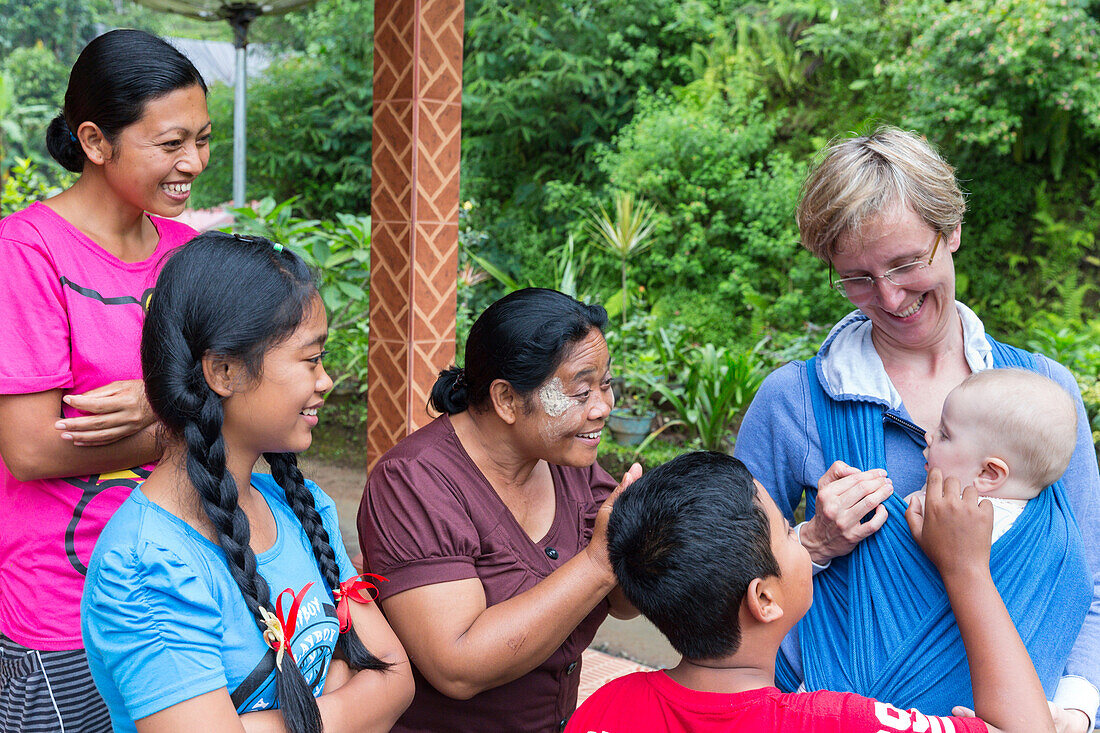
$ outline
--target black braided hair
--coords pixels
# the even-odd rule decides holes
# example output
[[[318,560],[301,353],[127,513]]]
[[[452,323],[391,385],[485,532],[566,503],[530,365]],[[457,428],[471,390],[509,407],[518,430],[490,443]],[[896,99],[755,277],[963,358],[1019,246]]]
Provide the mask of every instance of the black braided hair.
[[[311,492],[305,487],[303,475],[297,465],[296,455],[292,453],[265,453],[264,457],[271,468],[273,477],[283,489],[289,504],[305,531],[322,574],[331,590],[338,588],[341,581],[331,538],[324,526]],[[374,655],[364,646],[356,633],[350,630],[340,635],[337,643],[349,665],[355,669],[382,670],[392,666]]]
[[[186,471],[227,559],[227,566],[260,630],[266,628],[260,609],[271,605],[271,590],[257,570],[256,558],[251,548],[248,518],[238,505],[238,487],[226,466],[226,453],[222,431],[224,415],[221,399],[207,384],[201,362],[207,353],[238,360],[253,377],[259,376],[265,351],[292,334],[318,296],[312,274],[299,257],[263,238],[243,238],[210,231],[196,237],[170,256],[157,282],[142,334],[141,357],[148,402],[170,436],[187,447]],[[275,459],[276,480],[287,490],[288,500],[309,536],[322,573],[332,588],[340,583],[334,557],[318,515],[294,461]],[[289,661],[276,670],[276,688],[284,722],[292,733],[321,733],[321,716],[310,688],[297,665]],[[358,661],[374,661],[378,670],[386,666],[363,649]],[[310,508],[304,507],[301,491],[308,495]]]

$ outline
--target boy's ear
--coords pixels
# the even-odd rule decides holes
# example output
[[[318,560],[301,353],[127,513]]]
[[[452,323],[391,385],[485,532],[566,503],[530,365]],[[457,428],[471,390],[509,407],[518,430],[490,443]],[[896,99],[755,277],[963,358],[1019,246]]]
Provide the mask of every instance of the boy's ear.
[[[747,589],[743,603],[751,616],[760,623],[770,623],[778,620],[783,617],[784,613],[780,600],[781,598],[779,578],[775,576],[770,576],[766,578],[756,578],[751,581]]]
[[[508,381],[498,378],[491,383],[489,391],[490,400],[494,411],[505,423],[511,425],[515,423],[518,417],[519,411],[523,409],[523,401]]]
[[[223,356],[206,353],[202,359],[202,365],[205,381],[215,393],[224,398],[231,396],[236,390],[240,383],[241,373],[241,367],[239,363]]]
[[[987,494],[1004,486],[1010,474],[1010,470],[1006,462],[999,457],[991,456],[983,460],[980,472],[974,481],[974,487],[981,494]]]

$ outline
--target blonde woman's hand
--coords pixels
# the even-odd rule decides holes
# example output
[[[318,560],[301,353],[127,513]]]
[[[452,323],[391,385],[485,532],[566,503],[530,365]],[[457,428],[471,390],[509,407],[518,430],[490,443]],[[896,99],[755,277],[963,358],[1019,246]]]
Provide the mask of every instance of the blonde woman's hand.
[[[887,510],[882,504],[893,492],[892,484],[884,469],[862,471],[837,460],[818,481],[815,515],[801,529],[800,540],[816,564],[825,565],[834,558],[849,554],[858,543],[878,530],[886,522]],[[872,511],[874,515],[866,522],[861,520]]]

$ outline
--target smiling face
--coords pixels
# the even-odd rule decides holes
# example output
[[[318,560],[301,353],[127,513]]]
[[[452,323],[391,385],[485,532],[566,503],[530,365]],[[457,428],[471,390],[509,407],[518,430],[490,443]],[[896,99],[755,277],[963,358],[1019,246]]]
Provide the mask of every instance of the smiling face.
[[[118,196],[121,202],[147,212],[166,217],[176,216],[184,210],[194,180],[205,168],[208,162],[211,125],[204,92],[200,86],[193,85],[148,101],[140,118],[120,132],[103,165],[103,173],[111,190]]]
[[[594,464],[604,423],[614,403],[611,387],[610,360],[606,342],[598,329],[592,329],[584,339],[570,346],[565,359],[543,384],[529,397],[527,406],[518,417],[516,425],[529,452],[550,463],[581,467]]]
[[[266,452],[301,452],[308,448],[312,441],[311,430],[318,424],[317,410],[323,405],[325,393],[334,386],[322,363],[328,326],[325,310],[319,297],[315,296],[307,307],[301,323],[290,337],[268,349],[264,356],[260,375],[242,385],[225,399],[223,431],[227,444],[258,454]]]
[[[974,419],[960,395],[961,390],[954,390],[945,400],[939,425],[935,430],[926,434],[927,446],[923,452],[927,462],[927,469],[939,468],[944,477],[954,477],[964,486],[972,485],[981,472],[987,453],[980,437],[987,431],[981,429],[979,421]]]
[[[930,265],[920,271],[919,276],[909,285],[899,286],[880,276],[871,292],[863,297],[850,299],[872,322],[877,344],[884,340],[903,349],[922,349],[946,336],[958,322],[955,300],[955,276],[951,254],[959,248],[961,228],[944,236]],[[930,256],[937,234],[910,209],[898,207],[866,223],[858,234],[848,234],[841,238],[838,250],[831,260],[837,278],[880,275],[891,269]]]

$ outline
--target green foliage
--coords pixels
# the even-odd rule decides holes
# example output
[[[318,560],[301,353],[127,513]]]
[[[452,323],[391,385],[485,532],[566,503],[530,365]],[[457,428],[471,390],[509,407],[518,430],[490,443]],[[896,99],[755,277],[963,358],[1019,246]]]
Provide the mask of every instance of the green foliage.
[[[687,88],[680,99],[651,98],[600,159],[609,181],[654,201],[659,209],[651,251],[633,267],[637,278],[646,285],[659,310],[681,318],[719,343],[753,340],[768,327],[796,328],[806,321],[823,321],[837,313],[837,300],[829,295],[823,268],[797,245],[798,234],[791,214],[806,166],[775,149],[780,118],[763,113],[762,98],[740,99],[700,84]],[[663,298],[675,305],[660,305]]]
[[[672,3],[656,0],[622,3],[615,0],[572,0],[566,4],[550,0],[516,3],[505,0],[477,0],[467,3],[463,104],[462,196],[479,202],[476,226],[489,235],[489,245],[500,252],[497,264],[543,280],[543,254],[580,230],[573,226],[576,210],[548,209],[551,181],[603,187],[606,175],[595,165],[597,153],[635,113],[639,89],[666,91],[693,79],[692,48],[708,45],[720,30],[719,17],[735,12],[743,3],[739,0],[694,0]],[[593,207],[601,196],[588,196],[581,208]]]
[[[646,200],[636,200],[632,193],[617,191],[613,194],[613,217],[600,204],[597,210],[590,210],[586,222],[589,234],[596,245],[619,259],[621,271],[621,288],[618,296],[622,319],[625,327],[629,308],[627,262],[649,248],[651,242],[649,238],[654,228],[653,217],[656,209]]]
[[[579,0],[566,5],[550,0],[515,3],[504,0],[476,0],[467,4],[464,74],[464,185],[469,196],[479,199],[529,201],[541,182],[571,173],[567,180],[590,180],[592,155],[598,145],[607,141],[632,115],[638,88],[666,89],[691,79],[688,55],[694,44],[709,42],[718,15],[740,3],[712,0],[677,3],[647,0],[626,4],[612,0]]]
[[[1084,323],[1049,311],[1037,315],[1029,324],[1030,337],[1026,342],[1027,348],[1045,355],[1061,364],[1080,376],[1093,379],[1100,379],[1100,317],[1095,317]]]
[[[248,148],[247,189],[249,198],[268,196],[280,200],[298,196],[300,209],[309,216],[331,217],[335,211],[368,213],[370,185],[371,95],[369,67],[350,72],[325,57],[297,55],[273,65],[263,77],[250,82],[248,104]],[[195,189],[195,206],[214,206],[232,198],[233,90],[220,84],[211,89],[208,102],[215,132],[211,147],[210,164]]]
[[[13,49],[21,47],[32,47],[40,42],[65,63],[71,63],[83,47],[94,35],[94,24],[98,18],[98,13],[106,10],[109,3],[105,0],[0,0],[0,16],[3,20],[3,29],[0,33],[0,57],[8,55]]]
[[[283,55],[261,77],[250,80],[248,92],[248,146],[247,195],[250,200],[270,196],[280,201],[297,196],[297,206],[307,217],[332,218],[335,212],[360,213],[370,212],[373,33],[373,3],[350,0],[323,0],[309,9],[274,18],[261,18],[254,26],[256,39],[269,42]],[[209,208],[232,198],[232,163],[233,91],[218,84],[210,91],[209,104],[215,135],[211,145],[210,165],[193,193],[194,206]]]
[[[33,46],[16,48],[0,64],[0,134],[0,156],[10,161],[16,158],[30,158],[39,163],[47,163],[51,160],[45,145],[45,131],[50,121],[57,113],[60,107],[68,77],[68,71],[40,41]]]
[[[905,51],[881,72],[910,97],[903,119],[918,130],[937,130],[937,136],[955,148],[981,147],[1018,161],[1044,160],[1056,180],[1062,175],[1068,156],[1082,151],[1080,145],[1094,145],[1100,132],[1100,86],[1096,82],[1095,68],[1100,61],[1100,25],[1089,11],[1089,3],[1081,0],[963,0],[959,2],[926,1],[899,4],[893,16],[914,34]]]
[[[32,46],[16,48],[7,55],[0,66],[0,71],[10,78],[16,98],[20,104],[49,106],[56,111],[60,108],[68,80],[69,70],[58,58],[39,41]]]
[[[650,441],[648,445],[640,447],[621,445],[605,438],[600,442],[598,463],[616,479],[622,477],[633,463],[638,462],[647,471],[668,461],[688,451],[691,447],[659,440]]]
[[[1081,387],[1083,399],[1092,430],[1093,441],[1100,459],[1100,378],[1090,380],[1086,378],[1079,378],[1079,383]]]
[[[48,158],[45,150],[43,133],[53,113],[52,109],[43,105],[31,105],[21,103],[16,94],[16,86],[9,74],[0,69],[0,167],[10,165],[18,158],[28,158],[38,163],[45,163]]]
[[[691,431],[705,450],[724,450],[737,427],[738,418],[751,401],[764,377],[760,362],[754,352],[728,349],[708,343],[694,348],[682,356],[685,367],[683,384],[676,384],[654,381],[652,385],[655,391],[666,400],[678,416]]]
[[[359,383],[360,392],[365,390],[366,356],[368,329],[370,237],[370,217],[338,213],[333,221],[296,217],[293,212],[294,198],[278,204],[271,198],[264,198],[255,208],[243,207],[232,210],[237,220],[231,230],[243,234],[260,235],[288,246],[319,273],[319,291],[329,313],[329,327],[332,341],[334,381],[338,384],[350,378]]]
[[[37,166],[28,159],[19,159],[8,169],[3,169],[0,179],[0,217],[16,212],[37,201],[43,200],[60,192],[65,186],[70,185],[75,176],[68,174],[62,177],[62,183],[60,187],[40,172]]]

